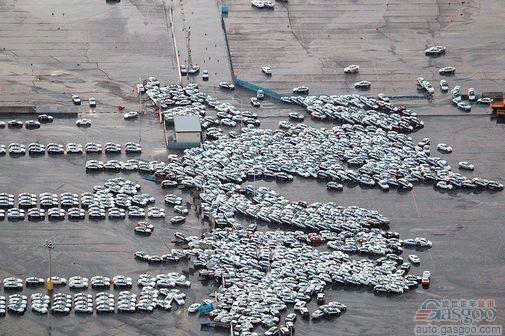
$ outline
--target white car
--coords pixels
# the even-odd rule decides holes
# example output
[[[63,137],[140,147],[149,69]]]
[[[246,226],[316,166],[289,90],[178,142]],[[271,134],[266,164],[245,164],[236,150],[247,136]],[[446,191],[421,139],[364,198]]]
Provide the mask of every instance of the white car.
[[[256,94],[256,98],[259,99],[263,99],[264,97],[264,91],[262,90],[258,90]]]
[[[252,106],[257,108],[261,106],[260,102],[259,101],[256,97],[252,97],[250,100]]]
[[[89,106],[93,108],[96,107],[97,103],[96,104],[96,99],[92,97],[90,98],[89,99]]]
[[[452,151],[452,147],[444,143],[441,143],[437,145],[437,148],[440,152],[445,153],[451,153]]]
[[[265,2],[261,0],[254,0],[250,2],[253,7],[260,8],[264,8],[265,6]]]
[[[91,143],[86,143],[84,147],[86,153],[102,153],[102,146],[101,144]]]
[[[439,189],[447,190],[451,190],[453,189],[453,185],[451,185],[451,184],[444,181],[441,181],[437,183],[436,186]]]
[[[468,98],[470,101],[474,101],[476,100],[476,96],[475,89],[473,88],[469,88],[468,91]]]
[[[434,47],[430,47],[425,50],[425,55],[428,56],[435,56],[444,54],[446,51],[446,47],[444,46],[432,46]]]
[[[422,83],[422,88],[428,92],[428,94],[432,94],[434,93],[434,89],[432,85],[429,81],[425,80]]]
[[[309,88],[304,86],[301,86],[293,88],[292,92],[294,93],[301,94],[308,94],[309,92]]]
[[[451,94],[453,98],[461,96],[460,95],[460,90],[461,90],[460,86],[456,86],[451,90]]]
[[[147,214],[148,218],[154,219],[154,218],[158,219],[159,218],[165,218],[165,210],[161,208],[154,207],[150,207],[149,209],[148,207],[148,212]]]
[[[268,9],[274,9],[275,5],[274,2],[267,0],[268,1],[264,1],[264,7]]]
[[[69,288],[74,288],[79,289],[88,288],[89,284],[88,278],[84,277],[76,276],[69,278]]]
[[[353,65],[350,65],[345,68],[344,69],[344,73],[349,74],[354,74],[359,73],[359,66],[357,65],[351,64]]]
[[[198,310],[201,306],[201,304],[199,303],[193,303],[195,304],[191,304],[188,308],[188,312],[190,313],[194,313],[198,311]]]
[[[471,110],[471,105],[466,102],[460,101],[462,102],[458,102],[457,107],[458,105],[458,108],[466,112],[472,111]]]
[[[106,154],[107,153],[121,153],[121,145],[116,143],[106,143],[104,146]]]
[[[200,67],[198,65],[194,65],[190,67],[188,71],[189,74],[192,75],[196,74],[200,71]]]
[[[206,81],[209,80],[209,74],[208,70],[203,70],[202,75],[202,80]]]
[[[27,277],[25,281],[26,286],[35,286],[40,285],[45,283],[45,281],[43,278],[33,277]]]
[[[85,217],[85,210],[83,209],[77,208],[76,207],[68,209],[67,213],[68,219],[84,219]]]
[[[181,75],[185,76],[186,74],[187,76],[188,70],[188,69],[186,65],[180,65],[180,71]]]
[[[66,153],[69,154],[80,154],[83,152],[83,148],[81,144],[72,143],[68,143],[66,146]]]
[[[126,154],[127,153],[141,153],[142,149],[141,145],[137,143],[130,142],[126,142],[123,147]]]
[[[439,74],[442,75],[450,75],[454,74],[456,69],[455,68],[451,66],[447,66],[439,69]]]
[[[231,90],[234,90],[235,86],[234,84],[227,82],[220,82],[219,85],[220,88]]]
[[[371,82],[367,81],[363,80],[365,81],[361,81],[354,83],[354,87],[357,88],[362,89],[366,89],[370,88],[371,84]]]
[[[128,111],[130,112],[126,112],[123,116],[124,119],[127,120],[136,119],[138,116],[138,112],[134,111]]]
[[[461,96],[457,96],[453,98],[452,99],[452,103],[457,106],[461,101],[462,103],[462,99]]]
[[[53,285],[66,285],[67,281],[65,278],[60,277],[56,276],[52,276],[51,278],[47,278],[46,282],[52,281]]]
[[[73,101],[75,105],[80,105],[81,103],[81,98],[77,95],[73,95],[72,97],[72,101]]]
[[[378,97],[379,99],[385,102],[390,102],[390,98],[385,95],[386,94],[380,93],[379,92]]]
[[[83,119],[79,119],[76,121],[76,125],[79,127],[90,127],[91,125],[91,121],[90,119],[82,118]]]
[[[24,145],[22,144],[16,143],[12,143],[8,145],[8,150],[10,154],[19,155],[23,155],[26,153],[26,149]]]
[[[272,73],[272,72],[271,68],[267,66],[264,66],[261,68],[263,73],[266,75],[271,75]]]
[[[459,169],[471,171],[475,170],[474,169],[474,165],[470,163],[465,161],[462,161],[458,163]]]
[[[409,255],[409,260],[414,264],[419,264],[420,262],[420,258],[416,255]]]
[[[449,86],[447,80],[443,79],[440,82],[440,87],[441,91],[446,92],[449,90]]]
[[[486,98],[488,97],[484,98],[485,97],[477,99],[477,103],[482,104],[490,104],[494,101],[493,100],[492,98]]]
[[[119,275],[112,277],[113,286],[116,287],[131,287],[132,285],[132,278],[120,275]]]
[[[25,212],[23,209],[13,208],[9,208],[7,212],[7,218],[10,220],[24,220],[25,216]]]

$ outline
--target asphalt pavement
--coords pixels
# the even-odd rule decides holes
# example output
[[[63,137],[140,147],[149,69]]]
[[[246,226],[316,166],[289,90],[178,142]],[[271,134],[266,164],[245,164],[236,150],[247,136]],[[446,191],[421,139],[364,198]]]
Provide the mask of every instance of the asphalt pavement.
[[[1,143],[31,143],[141,142],[143,149],[142,155],[83,155],[0,157],[0,192],[18,194],[22,192],[83,193],[113,177],[126,177],[142,185],[142,191],[156,197],[156,206],[164,207],[163,198],[167,191],[137,173],[85,173],[84,165],[87,159],[125,159],[165,160],[169,151],[164,147],[160,123],[150,109],[136,121],[125,121],[115,106],[123,103],[130,110],[138,110],[138,96],[132,91],[139,77],[157,76],[162,83],[178,82],[177,55],[186,62],[190,45],[193,62],[210,71],[211,80],[204,83],[198,75],[192,79],[215,98],[258,113],[263,127],[274,128],[292,111],[304,112],[301,108],[266,99],[258,110],[248,104],[253,93],[240,89],[230,92],[219,90],[217,82],[231,78],[219,15],[219,3],[210,1],[204,6],[195,1],[129,0],[116,3],[51,0],[7,2],[0,6],[0,78],[5,84],[0,92],[1,105],[54,104],[69,106],[71,93],[78,93],[85,99],[94,94],[100,104],[92,111],[84,104],[78,108],[80,116],[92,119],[92,128],[77,129],[74,119],[61,118],[36,130],[0,129]],[[253,9],[247,0],[229,2],[230,13],[226,20],[236,76],[286,94],[296,85],[308,85],[315,92],[336,94],[353,93],[352,83],[359,79],[372,80],[372,89],[365,94],[417,95],[414,78],[422,76],[437,84],[439,66],[452,65],[458,69],[455,76],[448,78],[450,83],[492,92],[503,88],[505,75],[496,55],[500,55],[499,0],[462,1],[362,1],[342,0],[335,3],[294,0],[285,4],[277,3],[274,11]],[[496,300],[498,315],[496,323],[505,323],[503,216],[504,193],[439,193],[430,186],[417,186],[412,193],[384,192],[375,189],[347,188],[341,193],[329,193],[323,183],[296,178],[292,183],[259,182],[294,200],[329,201],[375,209],[391,219],[391,229],[406,237],[425,236],[433,242],[433,248],[421,255],[421,265],[410,270],[417,275],[426,269],[432,272],[432,286],[393,297],[376,297],[369,291],[338,287],[327,291],[327,300],[339,300],[350,308],[338,321],[296,322],[296,335],[413,335],[415,311],[426,298],[491,298]],[[186,290],[188,304],[200,301],[217,288],[215,283],[200,283],[187,263],[152,265],[133,259],[135,250],[159,255],[176,246],[172,241],[175,231],[199,236],[208,227],[200,223],[192,210],[183,225],[171,225],[168,219],[175,213],[167,207],[167,220],[152,220],[156,230],[149,238],[134,235],[135,220],[0,222],[0,277],[48,276],[46,239],[54,240],[53,273],[63,277],[125,274],[134,278],[142,273],[188,272],[193,287]],[[429,136],[434,144],[444,142],[453,146],[453,154],[434,154],[445,157],[454,168],[458,161],[470,161],[476,165],[474,175],[505,182],[503,127],[490,118],[488,108],[475,106],[468,115],[451,106],[449,97],[437,90],[432,100],[394,100],[418,112],[426,127],[412,135],[416,141]],[[200,319],[181,308],[168,312],[82,316],[38,316],[28,311],[24,316],[8,315],[0,318],[0,335],[200,335]],[[448,45],[447,55],[432,59],[423,55],[424,47],[434,44]],[[359,76],[345,77],[341,69],[351,63],[361,64]],[[274,75],[267,79],[261,72],[261,65],[271,65]],[[307,117],[307,125],[330,128],[329,124],[315,121]],[[176,49],[170,27],[170,12],[173,16]],[[188,201],[192,197],[181,190],[173,191]],[[191,29],[191,40],[186,44],[186,33]],[[260,225],[260,230],[281,228]],[[0,116],[4,122],[12,117]]]

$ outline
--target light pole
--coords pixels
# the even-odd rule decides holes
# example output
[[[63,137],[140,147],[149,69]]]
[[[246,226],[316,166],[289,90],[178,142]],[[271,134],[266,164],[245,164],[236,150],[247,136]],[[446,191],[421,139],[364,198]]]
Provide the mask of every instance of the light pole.
[[[137,89],[139,96],[139,114],[142,114],[143,110],[142,112],[142,89],[138,90]],[[140,86],[144,87],[143,86],[143,83],[141,77],[139,77],[139,82]]]
[[[52,282],[52,254],[51,252],[53,248],[54,250],[54,244],[53,242],[49,240],[45,240],[44,246],[48,248],[49,264],[49,278],[46,285],[48,291],[52,291],[54,287],[53,283]]]
[[[139,143],[141,143],[141,128],[143,116],[142,101],[142,93],[139,89],[138,91],[139,97],[139,113],[138,113],[140,118],[139,123]],[[143,83],[141,77],[139,77],[139,84],[142,85],[143,85]]]

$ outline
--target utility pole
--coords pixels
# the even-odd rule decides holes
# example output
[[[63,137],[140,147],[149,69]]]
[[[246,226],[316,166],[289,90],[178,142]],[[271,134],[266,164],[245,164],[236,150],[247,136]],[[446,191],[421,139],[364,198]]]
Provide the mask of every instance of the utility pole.
[[[142,104],[142,92],[140,91],[138,91],[139,97],[139,113],[140,117],[139,124],[139,145],[141,142],[141,122],[143,117]],[[143,85],[142,80],[139,76],[139,84],[142,85]]]
[[[139,98],[139,114],[142,113],[142,91],[140,90],[138,90]],[[142,85],[143,85],[141,77],[139,77],[139,84]]]
[[[51,252],[53,248],[54,250],[54,244],[53,242],[49,240],[45,240],[44,246],[47,247],[48,251],[49,263],[48,267],[49,269],[49,278],[46,285],[48,291],[52,291],[54,287],[53,283],[52,282],[52,254]]]

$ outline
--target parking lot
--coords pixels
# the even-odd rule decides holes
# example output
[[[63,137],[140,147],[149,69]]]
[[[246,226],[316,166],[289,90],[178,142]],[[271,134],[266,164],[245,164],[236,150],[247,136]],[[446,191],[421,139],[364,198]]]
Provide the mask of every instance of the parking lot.
[[[115,3],[97,2],[92,5],[78,1],[52,0],[48,2],[25,1],[21,3],[11,3],[0,7],[0,17],[2,21],[2,46],[1,55],[2,63],[1,80],[6,83],[0,94],[1,101],[4,106],[30,105],[67,104],[72,94],[79,94],[86,100],[92,95],[102,104],[110,107],[122,104],[131,99],[135,100],[136,94],[132,91],[140,77],[145,78],[155,73],[160,77],[171,78],[176,77],[174,50],[170,33],[167,25],[168,19],[166,9],[161,1],[138,0]]]
[[[328,292],[328,297],[344,302],[353,309],[337,322],[297,323],[298,332],[332,335],[336,329],[353,334],[365,332],[373,324],[375,328],[371,334],[382,334],[384,330],[391,330],[396,334],[410,335],[413,314],[422,300],[431,297],[494,297],[500,309],[502,300],[500,254],[495,252],[503,233],[499,205],[503,200],[503,193],[439,193],[429,186],[419,186],[412,193],[383,192],[376,190],[364,190],[359,187],[347,189],[341,194],[328,193],[323,183],[296,179],[293,183],[257,182],[275,189],[289,198],[310,201],[334,201],[345,206],[355,205],[378,210],[391,219],[391,228],[405,236],[423,235],[433,241],[434,246],[422,260],[422,269],[430,269],[436,280],[428,290],[421,289],[399,297],[374,297],[370,292],[338,289]],[[75,275],[91,276],[101,274],[109,275],[122,274],[135,277],[144,272],[188,271],[187,264],[152,265],[134,260],[133,253],[138,250],[154,253],[161,253],[175,246],[172,242],[174,232],[200,234],[203,228],[192,211],[185,224],[174,226],[166,220],[150,220],[156,226],[152,236],[144,238],[133,234],[134,220],[127,220],[16,222],[2,221],[0,277],[39,275],[47,275],[47,251],[43,244],[45,239],[52,239],[57,245],[53,255],[53,274],[68,277]],[[3,191],[14,193],[68,192],[83,193],[113,177],[124,176],[142,185],[142,192],[155,196],[157,205],[163,207],[163,193],[158,184],[144,179],[136,172],[128,174],[105,173],[85,174],[83,165],[92,155],[73,155],[13,158],[8,155],[1,158],[3,171],[0,183]],[[39,334],[40,328],[51,328],[54,334],[87,334],[91,329],[95,335],[103,332],[129,334],[161,330],[182,335],[199,332],[198,319],[187,315],[186,310],[180,309],[172,312],[156,312],[152,314],[117,315],[90,317],[56,317],[38,316],[28,313],[23,317],[8,315],[2,321],[5,332],[22,329],[25,334]],[[427,136],[450,143],[456,150],[446,158],[453,164],[460,160],[468,160],[476,163],[476,175],[500,180],[504,171],[499,158],[505,154],[499,143],[503,129],[484,116],[469,117],[425,117],[426,128],[413,135],[417,139]],[[147,116],[141,121],[126,122],[117,114],[106,114],[93,119],[93,126],[88,129],[78,129],[71,120],[58,120],[37,131],[3,129],[5,144],[12,141],[67,142],[83,143],[89,141],[104,143],[112,139],[117,142],[138,141],[138,131],[140,126],[144,150],[140,158],[148,160],[161,159],[167,154],[157,135],[160,126],[153,117]],[[194,276],[189,276],[193,286],[186,291],[190,302],[206,296],[214,287],[203,287]],[[387,318],[378,311],[385,305],[391,313]],[[178,191],[188,201],[192,196]],[[126,160],[125,155],[121,154],[114,159]],[[174,211],[167,208],[167,219]]]
[[[308,86],[313,94],[339,94],[356,92],[352,84],[360,80],[369,80],[372,84],[370,94],[382,92],[392,96],[415,94],[415,79],[420,76],[430,80],[436,87],[440,79],[438,68],[449,65],[456,67],[456,75],[448,78],[449,85],[473,86],[479,91],[492,91],[503,85],[504,71],[495,60],[500,33],[494,29],[500,20],[498,12],[502,2],[496,0],[450,1],[357,1],[347,0],[338,2],[293,0],[287,3],[277,2],[274,10],[253,8],[248,0],[240,0],[229,3],[229,13],[226,22],[235,74],[241,79],[261,85],[283,94],[290,93],[292,88],[302,85]],[[423,52],[426,47],[434,45],[448,46],[448,53],[442,57],[432,58],[426,57]],[[360,75],[344,75],[343,69],[350,64],[360,65]],[[261,73],[261,66],[271,66],[273,75],[268,78]]]
[[[158,207],[165,208],[164,195],[171,192],[191,201],[191,194],[178,189],[169,192],[139,173],[112,172],[86,173],[84,166],[88,159],[134,159],[165,161],[169,152],[165,147],[158,119],[149,108],[135,121],[125,121],[115,106],[124,103],[129,110],[138,109],[137,96],[132,90],[140,77],[157,76],[162,83],[178,82],[176,53],[169,27],[168,11],[173,5],[177,44],[183,56],[186,52],[180,4],[167,1],[132,0],[114,4],[53,0],[46,2],[27,1],[0,6],[2,50],[0,78],[9,84],[0,93],[0,105],[56,104],[69,107],[71,93],[96,97],[99,105],[91,112],[85,102],[78,108],[79,116],[92,119],[91,128],[77,128],[73,118],[60,118],[35,130],[0,128],[1,144],[17,143],[114,143],[138,142],[143,146],[141,155],[79,155],[0,157],[0,193],[84,193],[114,177],[125,177],[141,185],[141,192],[154,196]],[[366,1],[366,5],[349,0],[336,3],[292,1],[286,4],[277,3],[274,11],[254,9],[247,0],[229,2],[230,14],[226,20],[234,69],[237,77],[285,94],[297,85],[308,85],[313,93],[343,94],[356,92],[352,84],[365,78],[373,83],[368,95],[384,92],[393,96],[416,95],[415,80],[420,75],[438,84],[438,67],[452,65],[457,68],[456,76],[447,78],[451,85],[474,86],[479,91],[496,91],[504,85],[505,71],[495,60],[500,52],[497,10],[502,6],[498,0],[444,1]],[[381,191],[377,189],[347,188],[341,193],[328,192],[324,183],[298,178],[290,183],[255,181],[257,185],[267,186],[290,199],[311,202],[328,202],[374,209],[391,219],[391,229],[406,237],[424,236],[433,242],[433,248],[421,254],[421,266],[412,268],[411,273],[418,274],[430,269],[434,279],[429,289],[414,290],[400,296],[377,297],[369,290],[339,287],[326,291],[327,301],[338,300],[350,308],[339,320],[296,321],[297,335],[412,335],[415,312],[427,298],[492,298],[497,302],[497,325],[505,322],[504,268],[502,255],[504,230],[501,206],[505,201],[505,193],[438,192],[430,185],[418,185],[412,192]],[[132,232],[138,220],[24,221],[0,221],[0,279],[8,277],[48,276],[48,260],[44,240],[50,239],[57,245],[53,251],[53,274],[64,277],[124,274],[135,278],[141,273],[181,272],[188,275],[193,287],[186,290],[188,304],[201,301],[217,288],[217,284],[200,282],[188,263],[151,264],[134,259],[134,251],[162,254],[175,247],[172,235],[177,232],[199,236],[209,227],[201,224],[192,208],[184,224],[174,225],[168,220],[176,213],[166,206],[167,220],[149,220],[156,227],[151,237],[141,237]],[[475,162],[475,172],[463,175],[479,176],[503,182],[505,149],[502,144],[504,127],[490,118],[488,107],[475,107],[466,115],[450,104],[450,98],[436,91],[433,101],[396,99],[394,104],[405,104],[419,114],[426,126],[412,135],[416,142],[427,136],[435,143],[449,143],[455,151],[447,156],[432,150],[432,154],[443,156],[455,170],[459,161]],[[155,335],[159,334],[200,335],[200,319],[184,307],[167,312],[81,316],[39,316],[29,311],[23,316],[9,314],[0,318],[0,335]],[[193,62],[203,65],[204,56],[212,78],[205,84],[198,75],[194,81],[203,84],[203,91],[243,109],[253,110],[248,101],[252,93],[239,88],[232,93],[217,89],[218,81],[231,79],[223,50],[213,45],[223,45],[217,5],[213,2],[207,14],[194,1],[182,4],[186,23],[193,30]],[[300,107],[267,99],[257,111],[262,127],[275,129],[293,111],[305,113]],[[447,44],[447,56],[430,59],[423,54],[426,45]],[[360,64],[360,75],[345,77],[342,69],[350,63]],[[306,114],[306,125],[329,128],[330,124],[313,120]],[[205,34],[213,33],[210,52],[204,52]],[[267,79],[260,71],[263,65],[272,66],[273,76]],[[259,225],[259,230],[281,230],[276,226]],[[209,32],[196,25],[203,20]],[[42,290],[23,289],[25,295]],[[312,301],[309,305],[311,312],[318,306]],[[13,117],[0,116],[3,122]]]

